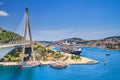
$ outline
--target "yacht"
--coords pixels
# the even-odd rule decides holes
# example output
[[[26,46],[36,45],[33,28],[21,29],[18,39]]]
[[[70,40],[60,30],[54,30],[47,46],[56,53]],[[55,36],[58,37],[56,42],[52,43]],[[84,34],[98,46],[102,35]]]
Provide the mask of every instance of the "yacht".
[[[51,67],[60,69],[61,68],[66,68],[68,64],[64,62],[55,62],[50,64]]]
[[[29,61],[22,63],[22,67],[35,67],[41,65],[36,61]]]

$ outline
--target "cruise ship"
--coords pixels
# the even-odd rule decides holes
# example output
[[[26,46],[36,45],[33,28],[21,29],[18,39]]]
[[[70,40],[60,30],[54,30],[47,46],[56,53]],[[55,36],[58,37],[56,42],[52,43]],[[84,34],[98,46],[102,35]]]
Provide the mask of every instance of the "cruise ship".
[[[80,46],[66,45],[58,45],[54,48],[52,49],[58,51],[59,51],[72,54],[81,55],[79,54],[83,51],[82,50]]]
[[[73,54],[80,55],[80,54],[82,51],[81,47],[77,46],[78,47],[75,46],[73,50],[72,49],[70,53]]]

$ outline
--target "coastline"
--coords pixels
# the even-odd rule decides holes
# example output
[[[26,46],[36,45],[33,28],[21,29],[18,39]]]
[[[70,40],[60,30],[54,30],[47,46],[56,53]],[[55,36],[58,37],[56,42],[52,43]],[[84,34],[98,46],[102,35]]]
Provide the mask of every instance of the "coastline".
[[[58,62],[64,62],[68,64],[69,65],[76,65],[89,64],[95,64],[100,63],[98,61],[86,58],[87,57],[81,57],[81,60],[70,60],[62,61],[58,61]],[[43,65],[50,65],[52,63],[57,62],[57,61],[44,61],[40,61],[40,64]]]
[[[98,61],[90,59],[85,57],[81,57],[81,59],[79,60],[73,60],[69,59],[65,61],[57,61],[60,62],[64,62],[68,64],[69,65],[75,65],[76,63],[76,65],[89,64],[97,64],[98,62]],[[21,65],[20,62],[0,62],[0,65],[5,66],[17,66]],[[51,63],[58,62],[56,61],[39,61],[39,64],[42,65],[50,65]]]
[[[72,56],[75,56],[75,54],[71,54],[63,52],[59,53],[67,57],[68,57],[65,61],[63,60],[50,60],[46,61],[38,60],[36,61],[40,64],[38,65],[49,65],[56,62],[60,62],[67,63],[69,65],[76,65],[89,64],[96,64],[100,62],[97,61],[86,57],[80,56],[80,58],[78,59],[71,59]],[[20,66],[21,64],[20,60],[19,62],[17,61],[15,62],[0,62],[0,65],[7,66]],[[87,45],[86,47],[88,47]],[[92,47],[93,47],[93,46],[92,45]],[[55,52],[56,52],[56,51],[55,50]]]

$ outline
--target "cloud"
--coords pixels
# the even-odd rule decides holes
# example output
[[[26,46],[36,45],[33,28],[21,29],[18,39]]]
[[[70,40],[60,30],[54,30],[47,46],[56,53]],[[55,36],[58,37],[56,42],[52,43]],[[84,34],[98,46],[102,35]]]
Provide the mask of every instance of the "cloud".
[[[3,2],[0,2],[0,5],[3,5]]]
[[[0,11],[0,16],[8,16],[9,14],[8,13],[4,11]]]

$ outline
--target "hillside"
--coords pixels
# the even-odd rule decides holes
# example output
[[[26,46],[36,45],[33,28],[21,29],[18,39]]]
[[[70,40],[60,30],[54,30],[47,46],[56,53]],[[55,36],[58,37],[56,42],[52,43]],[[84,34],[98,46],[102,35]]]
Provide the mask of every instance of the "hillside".
[[[108,37],[103,40],[108,39],[112,39],[110,38],[115,39],[119,39],[120,41],[120,36],[111,36],[113,37]]]
[[[86,41],[80,38],[67,38],[69,39],[58,40],[60,41],[56,41],[52,44],[69,44],[67,45],[71,44],[69,45],[79,44],[85,42],[86,42]]]
[[[68,45],[74,45],[87,46],[97,46],[110,49],[120,49],[120,36],[111,36],[113,37],[108,37],[103,39],[97,40],[84,40],[80,38],[70,38],[57,41],[56,41],[49,45],[53,45],[51,46],[56,45],[63,45],[61,44]],[[44,42],[44,44],[45,44],[45,43]]]
[[[4,29],[0,27],[0,33],[5,32],[3,31],[7,31],[5,30]]]
[[[13,40],[18,40],[22,38],[21,36],[13,32],[8,31],[3,29],[0,27],[0,41],[1,45],[3,43],[9,43]]]

